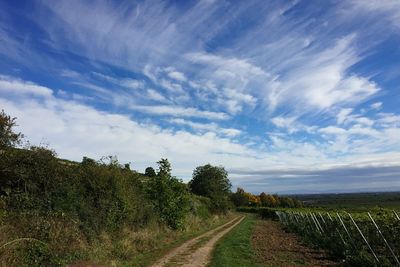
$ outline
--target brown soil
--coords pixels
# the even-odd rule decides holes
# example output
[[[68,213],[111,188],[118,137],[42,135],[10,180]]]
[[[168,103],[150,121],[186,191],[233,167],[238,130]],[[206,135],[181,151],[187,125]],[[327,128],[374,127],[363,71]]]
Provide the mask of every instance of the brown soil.
[[[260,262],[268,266],[314,266],[338,266],[338,264],[328,259],[324,252],[315,250],[300,244],[299,239],[293,234],[285,232],[279,223],[271,220],[259,220],[253,229],[252,240],[252,245]]]

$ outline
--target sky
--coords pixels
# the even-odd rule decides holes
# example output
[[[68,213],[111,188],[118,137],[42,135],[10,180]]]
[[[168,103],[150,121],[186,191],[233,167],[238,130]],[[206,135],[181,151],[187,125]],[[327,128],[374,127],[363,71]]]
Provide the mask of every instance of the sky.
[[[262,192],[288,194],[342,192],[391,191],[400,189],[400,0],[295,1],[243,1],[211,0],[187,1],[83,1],[65,0],[8,1],[0,1],[0,109],[17,118],[18,128],[32,144],[48,146],[56,151],[59,157],[79,161],[85,156],[96,159],[114,154],[123,163],[131,163],[131,168],[143,172],[147,166],[155,167],[159,159],[168,158],[172,165],[173,174],[185,181],[190,180],[194,168],[208,163],[225,166],[234,189],[238,186],[254,193]]]

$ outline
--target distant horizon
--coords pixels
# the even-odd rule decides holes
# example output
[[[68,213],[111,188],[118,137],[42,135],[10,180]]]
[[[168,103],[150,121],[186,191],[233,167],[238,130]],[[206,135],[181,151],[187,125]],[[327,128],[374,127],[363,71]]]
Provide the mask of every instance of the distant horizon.
[[[133,169],[143,170],[149,166],[154,167],[160,158],[169,158],[174,175],[186,181],[190,180],[194,168],[208,163],[224,166],[229,172],[233,186],[246,188],[249,192],[274,192],[294,194],[312,192],[347,192],[391,190],[400,191],[400,32],[400,1],[339,1],[329,0],[318,3],[304,0],[282,1],[232,1],[228,0],[172,1],[73,1],[25,0],[21,1],[0,1],[0,109],[17,118],[18,128],[32,144],[47,144],[62,158],[79,161],[85,156],[95,159],[115,154],[122,163],[132,162]]]
[[[334,192],[316,193],[306,193],[288,194],[282,194],[284,195],[293,196],[297,195],[301,196],[314,195],[332,195],[351,194],[376,194],[395,193],[399,193],[400,195],[400,191],[396,190],[394,191],[353,191],[349,192],[345,191],[341,192]]]

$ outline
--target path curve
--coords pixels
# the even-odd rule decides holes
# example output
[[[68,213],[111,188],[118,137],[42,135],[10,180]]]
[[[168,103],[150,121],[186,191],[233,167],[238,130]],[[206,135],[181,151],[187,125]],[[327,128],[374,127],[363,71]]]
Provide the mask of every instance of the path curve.
[[[203,234],[187,241],[178,247],[173,249],[156,262],[152,267],[173,266],[198,267],[202,267],[206,266],[209,262],[211,258],[211,254],[217,241],[230,231],[236,226],[243,220],[245,216],[237,217],[226,223]],[[206,241],[203,245],[203,239],[206,239]],[[196,247],[197,244],[200,247]]]

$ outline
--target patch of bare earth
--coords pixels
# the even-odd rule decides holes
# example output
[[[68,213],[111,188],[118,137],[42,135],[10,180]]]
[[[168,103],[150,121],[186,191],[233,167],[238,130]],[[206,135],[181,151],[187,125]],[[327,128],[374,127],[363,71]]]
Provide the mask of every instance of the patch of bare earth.
[[[282,228],[279,222],[268,220],[259,220],[253,228],[252,239],[252,245],[260,262],[268,266],[280,267],[283,266],[338,266],[338,264],[328,259],[326,253],[308,247],[300,244],[298,237],[293,234],[285,232]]]

